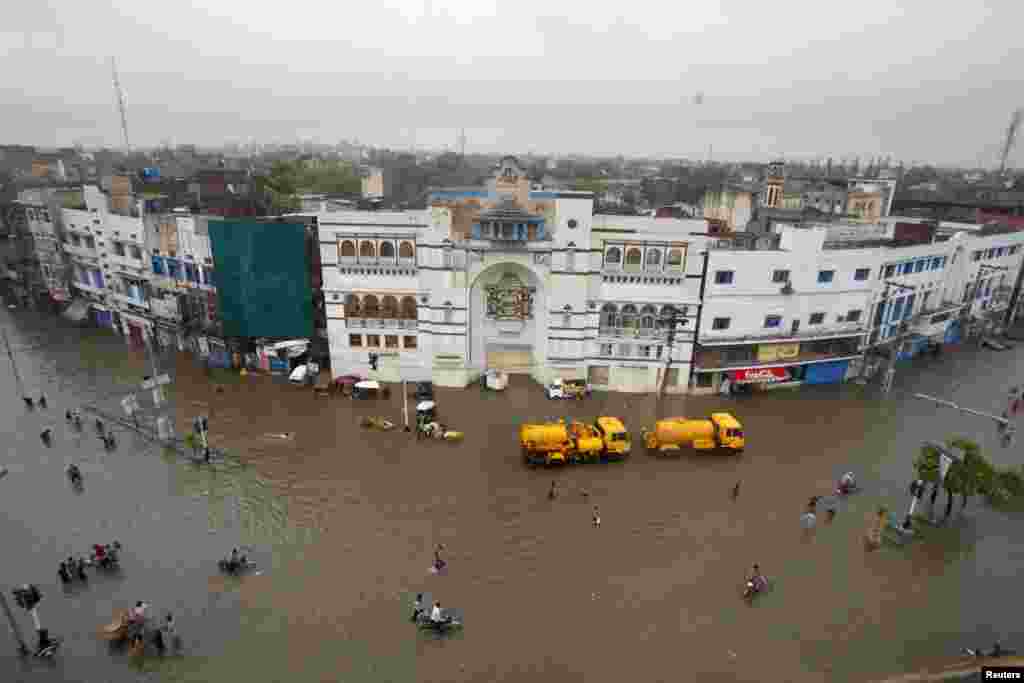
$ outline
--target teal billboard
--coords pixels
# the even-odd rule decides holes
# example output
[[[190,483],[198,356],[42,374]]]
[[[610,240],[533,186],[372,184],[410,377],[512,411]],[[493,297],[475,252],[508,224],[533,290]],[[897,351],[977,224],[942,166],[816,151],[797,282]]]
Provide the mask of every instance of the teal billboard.
[[[301,223],[265,222],[246,220],[210,220],[208,224],[217,282],[219,310],[225,337],[311,338],[314,333],[309,253],[306,246],[305,225]]]

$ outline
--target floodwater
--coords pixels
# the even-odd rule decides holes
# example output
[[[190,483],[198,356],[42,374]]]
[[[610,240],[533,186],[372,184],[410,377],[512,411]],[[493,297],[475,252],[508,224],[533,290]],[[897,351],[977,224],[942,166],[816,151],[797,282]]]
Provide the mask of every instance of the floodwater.
[[[467,435],[463,443],[420,442],[403,431],[375,433],[358,427],[359,416],[380,415],[401,422],[401,391],[387,401],[330,400],[265,377],[221,376],[221,393],[189,356],[171,354],[159,360],[176,377],[169,393],[181,432],[197,413],[209,414],[212,443],[230,451],[225,462],[200,467],[122,431],[117,452],[103,453],[89,426],[79,436],[64,425],[63,412],[91,400],[115,413],[117,398],[150,372],[147,358],[104,331],[80,330],[44,314],[5,310],[0,317],[15,346],[41,345],[16,357],[30,394],[47,393],[49,409],[26,411],[7,362],[0,363],[0,459],[11,471],[0,482],[0,537],[5,540],[0,585],[36,582],[46,595],[39,609],[44,625],[66,640],[53,664],[18,663],[4,625],[0,643],[0,680],[162,681],[615,681],[867,681],[953,659],[960,648],[994,642],[1021,649],[1017,596],[1024,560],[1016,518],[988,510],[978,500],[930,542],[866,553],[861,539],[878,504],[904,511],[912,462],[921,441],[961,434],[976,438],[997,463],[1020,462],[1020,448],[1000,449],[991,423],[909,397],[912,391],[936,394],[998,414],[1024,355],[1024,347],[1000,353],[966,348],[901,367],[889,399],[857,384],[729,399],[600,395],[582,402],[548,402],[537,385],[519,379],[503,393],[438,389],[441,419]],[[742,458],[688,455],[663,461],[638,451],[626,462],[549,471],[523,467],[516,440],[519,423],[551,416],[620,415],[635,434],[657,414],[701,415],[724,407],[743,420],[749,445]],[[173,610],[185,642],[181,655],[135,661],[108,648],[95,631],[137,600],[152,602],[154,617]],[[122,572],[64,591],[55,576],[59,559],[116,538],[124,544]],[[798,521],[809,496],[826,493],[843,471],[854,470],[866,490],[844,502],[835,520],[805,537]],[[421,591],[465,613],[466,629],[446,639],[419,633],[408,621],[412,596]],[[216,560],[237,545],[247,546],[261,573],[235,581],[217,576]],[[755,561],[775,584],[750,607],[739,598],[744,576]],[[81,495],[71,491],[62,469],[73,460],[81,463],[86,481]],[[449,574],[431,576],[432,547],[446,544]],[[38,431],[54,426],[53,448],[42,445]],[[560,498],[546,498],[552,478],[560,481]],[[600,507],[602,527],[590,524],[594,504]],[[16,609],[27,635],[32,622]],[[294,432],[288,441],[267,435]],[[737,501],[729,494],[742,481]]]

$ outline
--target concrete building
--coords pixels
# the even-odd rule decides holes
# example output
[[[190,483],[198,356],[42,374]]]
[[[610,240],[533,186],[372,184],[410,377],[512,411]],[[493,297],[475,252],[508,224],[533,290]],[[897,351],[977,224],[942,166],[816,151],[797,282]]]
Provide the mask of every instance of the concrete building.
[[[703,199],[703,215],[705,219],[721,223],[730,231],[743,230],[753,217],[758,204],[759,187],[750,185],[727,184],[717,189],[706,192]]]
[[[0,207],[3,222],[7,227],[9,251],[6,264],[15,296],[36,305],[49,306],[66,302],[70,295],[67,282],[67,273],[61,248],[59,222],[53,205],[39,200],[44,198],[37,197],[35,201],[17,201]]]
[[[217,334],[217,304],[213,260],[208,228],[209,217],[192,215],[181,210],[147,217],[147,240],[150,252],[151,302],[152,319],[161,345],[184,349],[189,336],[194,333]]]
[[[974,230],[937,229],[934,225],[894,221],[877,224],[849,223],[777,226],[778,241],[737,248],[739,239],[721,240],[709,250],[708,269],[693,371],[693,392],[710,393],[739,384],[767,388],[839,382],[878,366],[870,362],[877,350],[909,358],[932,346],[960,341],[969,326],[983,332],[997,328],[1007,316],[1012,293],[1020,279],[1024,231],[973,226]]]
[[[768,387],[841,381],[850,373],[850,362],[859,360],[879,256],[875,249],[839,249],[826,242],[830,232],[825,227],[803,228],[781,227],[778,248],[752,250],[735,248],[732,242],[724,239],[709,250],[706,282],[692,380],[693,393],[713,393],[734,385]]]
[[[360,212],[318,215],[322,269],[332,370],[335,376],[358,372],[385,380],[428,379],[445,386],[465,386],[490,368],[529,376],[542,383],[557,377],[587,379],[596,389],[654,391],[664,376],[667,392],[686,391],[703,270],[704,222],[593,215],[593,197],[590,193],[534,191],[515,158],[505,157],[485,187],[435,192],[427,212]],[[676,310],[680,329],[669,349],[666,314]],[[380,358],[377,372],[370,372],[370,353]]]

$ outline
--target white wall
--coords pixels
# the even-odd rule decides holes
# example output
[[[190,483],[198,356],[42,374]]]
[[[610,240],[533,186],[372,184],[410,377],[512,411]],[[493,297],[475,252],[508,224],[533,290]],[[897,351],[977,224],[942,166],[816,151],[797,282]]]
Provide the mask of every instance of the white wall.
[[[791,333],[794,321],[799,321],[799,335],[822,335],[848,332],[866,325],[869,301],[878,281],[879,250],[863,249],[821,249],[824,232],[807,230],[787,237],[784,232],[782,242],[791,245],[792,250],[756,251],[714,249],[710,250],[704,305],[699,336],[702,342],[743,337],[776,336],[784,337]],[[782,294],[783,283],[773,281],[774,271],[788,271],[793,294]],[[716,272],[733,272],[732,284],[716,284]],[[779,327],[765,328],[765,318],[769,315],[782,316]],[[728,329],[713,330],[715,318],[729,318]],[[831,283],[818,282],[821,271],[833,271]],[[810,325],[813,313],[825,313],[820,324]],[[861,311],[856,322],[845,322],[850,311]],[[858,269],[867,269],[867,279],[855,279]]]

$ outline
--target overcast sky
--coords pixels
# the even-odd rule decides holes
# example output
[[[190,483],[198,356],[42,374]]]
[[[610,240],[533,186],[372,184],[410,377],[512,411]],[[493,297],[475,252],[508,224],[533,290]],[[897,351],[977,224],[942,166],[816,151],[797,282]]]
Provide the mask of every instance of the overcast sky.
[[[129,133],[132,144],[320,140],[356,139],[378,145],[454,146],[460,126],[467,129],[468,151],[613,154],[706,157],[711,146],[714,159],[818,158],[888,155],[908,161],[994,165],[1013,108],[1024,105],[1024,1],[1004,0],[946,3],[916,0],[837,2],[739,0],[672,2],[645,0],[611,3],[577,0],[453,0],[344,2],[223,0],[31,0],[6,13],[0,29],[0,102],[3,108],[1,143],[118,145],[120,136],[109,58],[116,55],[128,105]]]

